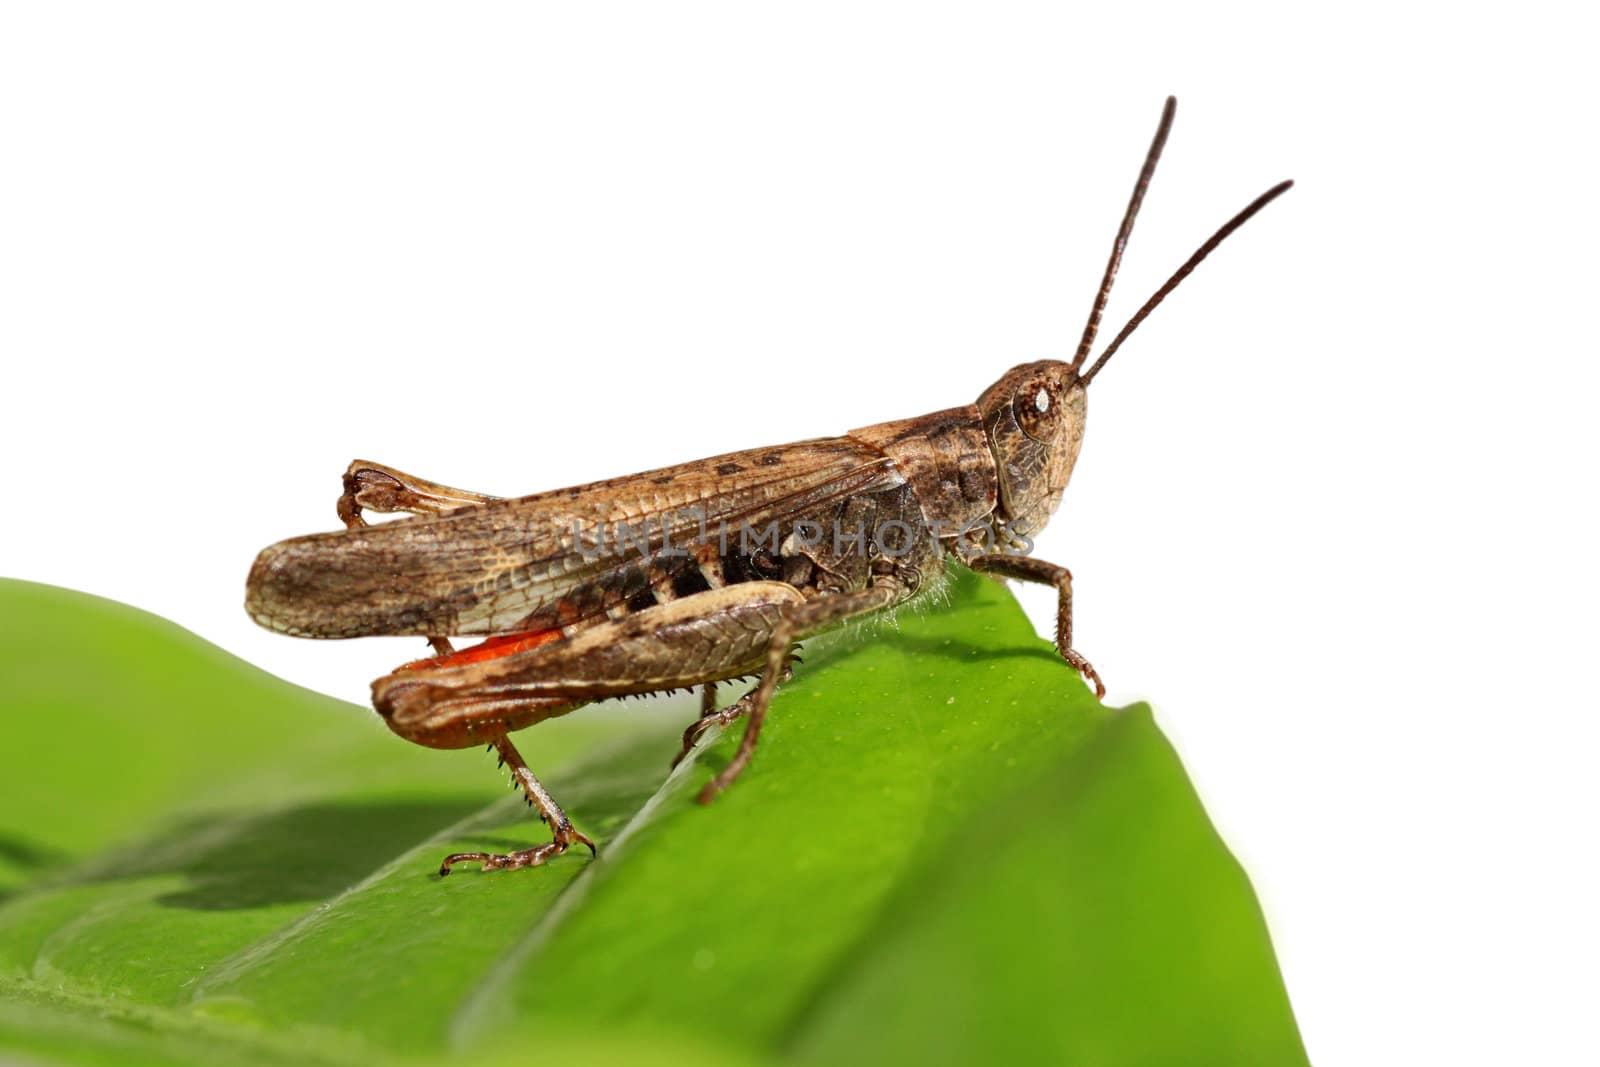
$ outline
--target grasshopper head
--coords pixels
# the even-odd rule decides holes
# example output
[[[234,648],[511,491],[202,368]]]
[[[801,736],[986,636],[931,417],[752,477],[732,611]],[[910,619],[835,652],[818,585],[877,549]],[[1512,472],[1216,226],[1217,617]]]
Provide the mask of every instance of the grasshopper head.
[[[1025,538],[1041,529],[1058,506],[1081,448],[1086,414],[1086,391],[1073,366],[1062,361],[1047,360],[1016,366],[982,394],[977,403],[998,474],[999,505],[1008,529]]]
[[[1015,366],[981,396],[977,404],[998,471],[999,509],[1009,531],[1023,539],[1040,530],[1058,505],[1082,446],[1087,386],[1140,323],[1227,237],[1294,183],[1285,181],[1267,190],[1224,224],[1144,303],[1094,362],[1086,367],[1132,226],[1167,138],[1175,112],[1175,100],[1169,97],[1126,211],[1076,353],[1071,363],[1049,360]]]

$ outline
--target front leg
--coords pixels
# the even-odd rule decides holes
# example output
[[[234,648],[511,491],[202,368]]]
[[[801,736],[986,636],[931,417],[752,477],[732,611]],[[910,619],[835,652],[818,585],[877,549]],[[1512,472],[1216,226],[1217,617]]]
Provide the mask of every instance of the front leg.
[[[974,556],[966,562],[974,570],[1005,578],[1054,586],[1058,592],[1058,606],[1056,644],[1058,651],[1066,661],[1094,686],[1098,700],[1106,696],[1106,688],[1098,673],[1084,656],[1072,647],[1072,575],[1066,567],[1024,556],[998,553]]]

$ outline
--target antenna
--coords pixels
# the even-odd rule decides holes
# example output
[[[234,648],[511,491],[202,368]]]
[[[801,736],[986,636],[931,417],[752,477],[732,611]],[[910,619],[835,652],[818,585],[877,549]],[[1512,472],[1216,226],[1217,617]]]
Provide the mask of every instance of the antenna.
[[[1176,98],[1170,95],[1165,103],[1156,133],[1148,150],[1136,184],[1121,222],[1103,278],[1071,367],[1076,371],[1087,358],[1092,347],[1128,240],[1136,217],[1169,134],[1175,116]]]
[[[1283,181],[1259,196],[1224,224],[1192,254],[1189,258],[1139,309],[1090,368],[1079,380],[1085,387],[1137,327],[1211,252],[1236,230],[1268,204],[1293,186],[1293,181]],[[1143,191],[1142,187],[1137,190],[1112,260],[1112,267],[1102,288],[1102,297],[1106,293],[1127,232],[1131,225],[1132,213]],[[1087,336],[1092,336],[1103,300],[1097,302]],[[1153,155],[1146,163],[1147,172],[1154,162]],[[1073,366],[1079,365],[1075,358]]]

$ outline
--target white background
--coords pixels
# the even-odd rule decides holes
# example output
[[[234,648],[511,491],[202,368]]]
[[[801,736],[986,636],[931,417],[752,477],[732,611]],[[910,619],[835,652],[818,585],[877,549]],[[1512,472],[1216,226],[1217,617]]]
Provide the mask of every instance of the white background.
[[[340,471],[358,455],[461,487],[511,495],[967,403],[1012,363],[1070,353],[1163,96],[1180,96],[1179,118],[1111,307],[1112,329],[1225,217],[1280,177],[1300,185],[1237,235],[1160,310],[1094,384],[1087,444],[1065,503],[1037,549],[1077,573],[1079,645],[1104,671],[1116,702],[1153,700],[1216,820],[1259,888],[1310,1054],[1321,1064],[1571,1062],[1592,1054],[1594,994],[1594,651],[1595,127],[1591,35],[1550,6],[1344,4],[1055,9],[607,5],[604,11],[396,5],[9,5],[0,24],[0,328],[5,387],[0,573],[90,590],[155,611],[288,678],[364,703],[367,680],[420,649],[391,641],[303,643],[255,630],[240,608],[251,557],[276,538],[332,527]],[[1025,601],[1044,623],[1049,597],[1029,590]]]

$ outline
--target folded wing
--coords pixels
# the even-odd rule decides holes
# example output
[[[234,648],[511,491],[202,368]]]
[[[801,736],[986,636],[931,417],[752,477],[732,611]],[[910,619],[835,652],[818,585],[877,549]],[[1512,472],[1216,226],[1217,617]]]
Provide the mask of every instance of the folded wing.
[[[903,480],[885,454],[848,437],[835,437],[744,451],[601,482],[463,508],[441,516],[416,517],[282,541],[259,554],[248,579],[246,608],[258,623],[287,635],[339,638],[369,635],[478,635],[558,628],[600,616],[696,560],[682,554],[726,531],[735,540],[743,528],[759,529],[850,495],[895,487]]]

